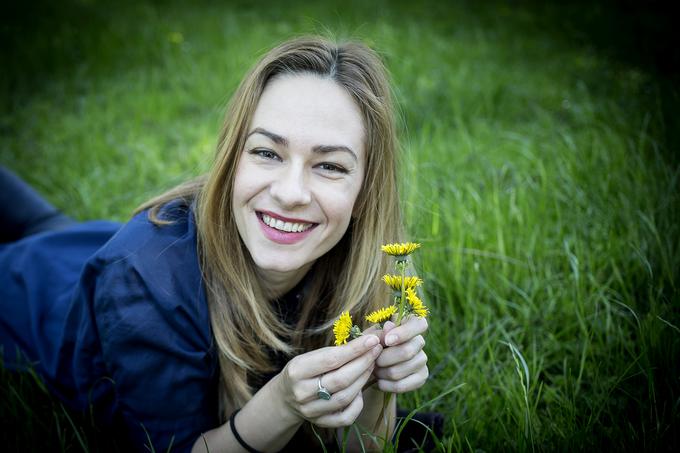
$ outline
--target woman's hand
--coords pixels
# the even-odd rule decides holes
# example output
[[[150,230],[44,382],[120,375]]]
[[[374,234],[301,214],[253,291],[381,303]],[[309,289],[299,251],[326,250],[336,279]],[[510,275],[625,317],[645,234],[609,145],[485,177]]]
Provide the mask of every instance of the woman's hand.
[[[362,411],[363,406],[362,389],[374,370],[375,361],[383,349],[377,336],[368,334],[360,337],[344,345],[323,348],[299,355],[291,359],[279,375],[280,392],[289,408],[301,418],[321,427],[338,427],[351,425]],[[317,395],[319,388],[319,378],[322,384],[332,395],[329,400],[320,399]]]
[[[386,346],[377,359],[374,374],[378,381],[378,388],[384,392],[403,393],[417,389],[423,385],[429,375],[427,364],[427,357],[423,349],[425,341],[422,335],[428,328],[428,324],[425,318],[410,316],[398,327],[389,320],[383,327],[382,343]]]

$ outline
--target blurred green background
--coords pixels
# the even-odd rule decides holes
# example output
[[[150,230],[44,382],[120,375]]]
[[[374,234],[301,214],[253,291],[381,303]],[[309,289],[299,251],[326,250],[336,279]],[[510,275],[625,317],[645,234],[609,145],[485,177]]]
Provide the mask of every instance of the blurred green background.
[[[446,438],[439,443],[443,451],[677,450],[680,409],[679,190],[680,98],[678,88],[679,51],[674,39],[675,18],[669,2],[578,2],[565,5],[540,2],[397,2],[383,1],[303,2],[116,2],[116,6],[93,0],[26,3],[6,5],[0,31],[0,163],[16,171],[61,209],[81,220],[105,218],[124,221],[141,201],[208,169],[227,100],[248,67],[272,45],[303,32],[363,40],[380,52],[392,74],[398,104],[402,159],[402,200],[411,238],[424,244],[417,261],[433,314],[426,348],[432,377],[424,388],[402,399],[400,404],[413,408],[451,389],[456,389],[426,407],[446,414]],[[34,382],[3,373],[0,412],[6,444],[21,449],[101,450],[111,447],[82,414],[68,414]]]

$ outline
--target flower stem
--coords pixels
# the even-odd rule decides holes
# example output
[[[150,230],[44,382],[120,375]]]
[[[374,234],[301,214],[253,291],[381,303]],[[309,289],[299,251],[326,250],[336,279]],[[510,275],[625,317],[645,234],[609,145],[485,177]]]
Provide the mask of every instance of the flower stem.
[[[382,408],[377,419],[376,424],[373,430],[374,433],[379,433],[380,428],[384,421],[386,429],[385,435],[388,440],[390,435],[389,430],[389,421],[387,411],[389,405],[393,394],[391,393],[385,393],[384,395]]]
[[[397,320],[396,325],[400,325],[402,319],[404,315],[405,309],[404,311],[405,297],[405,277],[406,261],[397,261],[397,267],[400,272],[401,278],[401,293],[399,307],[399,311]]]
[[[399,270],[401,277],[401,294],[399,304],[398,315],[396,325],[400,325],[402,319],[405,313],[404,305],[405,303],[405,277],[406,261],[397,260],[396,264],[397,270]],[[388,425],[387,415],[386,410],[390,403],[393,394],[389,392],[384,395],[383,405],[373,432],[377,432],[384,419],[386,425]]]

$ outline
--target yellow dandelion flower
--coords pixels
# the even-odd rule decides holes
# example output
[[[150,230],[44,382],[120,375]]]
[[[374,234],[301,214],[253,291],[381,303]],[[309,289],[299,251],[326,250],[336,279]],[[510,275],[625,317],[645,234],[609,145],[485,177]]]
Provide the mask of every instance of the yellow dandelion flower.
[[[405,242],[407,243],[398,243],[383,245],[381,247],[382,251],[392,256],[402,257],[410,254],[422,245],[419,243]]]
[[[348,311],[344,311],[340,316],[334,323],[333,327],[333,331],[335,336],[335,345],[341,345],[347,343],[347,339],[349,338],[353,323],[350,315]]]
[[[413,288],[406,288],[406,296],[407,300],[411,306],[412,311],[416,316],[425,318],[428,314],[428,308],[423,304],[421,299],[417,296]]]
[[[402,277],[399,275],[384,275],[382,280],[389,286],[396,291],[401,291],[402,281]],[[419,277],[415,276],[405,276],[404,279],[405,288],[412,288],[420,285],[424,282]]]
[[[373,312],[367,316],[366,315],[366,320],[372,323],[381,323],[386,321],[390,319],[393,314],[397,312],[397,307],[393,305],[382,308],[378,310]]]

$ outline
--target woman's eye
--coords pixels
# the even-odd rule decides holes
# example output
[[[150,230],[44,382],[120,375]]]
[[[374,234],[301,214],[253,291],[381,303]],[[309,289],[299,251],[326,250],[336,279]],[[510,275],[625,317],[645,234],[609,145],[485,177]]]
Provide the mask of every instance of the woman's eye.
[[[274,152],[270,150],[266,149],[255,149],[250,152],[251,154],[259,156],[265,159],[273,159],[278,160],[279,156]]]
[[[335,164],[329,163],[323,163],[318,165],[318,169],[319,168],[325,171],[340,173],[347,173],[347,170],[343,167]]]

